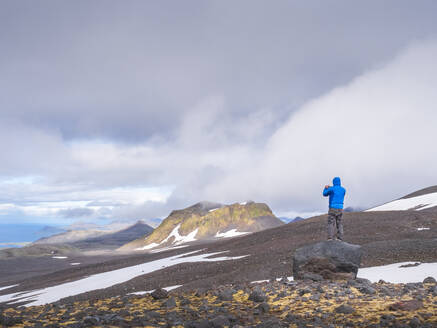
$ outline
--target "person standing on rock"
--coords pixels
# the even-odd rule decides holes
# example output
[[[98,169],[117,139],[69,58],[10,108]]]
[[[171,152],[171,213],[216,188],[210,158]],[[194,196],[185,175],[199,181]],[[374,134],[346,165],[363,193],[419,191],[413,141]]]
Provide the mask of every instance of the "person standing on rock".
[[[323,191],[323,196],[329,197],[328,228],[327,226],[328,234],[328,240],[332,240],[335,238],[341,241],[343,240],[343,230],[342,219],[344,199],[346,192],[345,188],[341,187],[341,181],[339,177],[335,177],[333,180],[333,186],[326,185]]]

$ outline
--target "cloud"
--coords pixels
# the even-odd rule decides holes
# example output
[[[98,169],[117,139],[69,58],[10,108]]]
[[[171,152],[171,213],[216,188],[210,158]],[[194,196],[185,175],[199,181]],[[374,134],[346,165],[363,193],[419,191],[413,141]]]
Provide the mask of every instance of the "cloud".
[[[389,59],[410,41],[435,35],[437,25],[434,14],[437,8],[435,1],[423,1],[413,4],[407,1],[367,1],[361,4],[339,1],[333,3],[302,4],[290,1],[277,1],[266,6],[264,1],[240,1],[230,6],[222,1],[187,1],[183,4],[131,1],[127,4],[113,1],[91,3],[87,1],[61,2],[45,1],[21,3],[6,0],[1,2],[0,38],[2,45],[0,56],[0,119],[9,118],[30,126],[55,133],[67,140],[96,139],[137,143],[153,138],[170,139],[193,107],[208,97],[225,97],[227,104],[220,110],[231,117],[240,117],[271,107],[280,120],[307,101],[328,91],[334,86],[346,83],[371,66]]]
[[[76,218],[87,217],[91,216],[94,212],[92,209],[86,208],[68,208],[70,209],[65,209],[58,211],[58,215],[63,217],[66,218]]]
[[[132,219],[167,216],[171,209],[185,207],[203,199],[227,203],[250,199],[267,202],[278,214],[322,211],[326,205],[319,189],[335,175],[341,175],[348,190],[347,205],[367,207],[400,196],[415,189],[435,183],[436,158],[433,153],[436,75],[434,63],[437,25],[435,18],[436,1],[425,1],[413,5],[407,1],[351,3],[347,1],[313,5],[287,1],[267,5],[261,1],[241,1],[231,7],[221,1],[190,1],[178,4],[132,1],[128,4],[108,1],[103,14],[99,2],[47,2],[19,4],[15,0],[0,3],[0,39],[3,43],[0,58],[0,145],[4,155],[0,167],[0,215],[15,213],[55,220],[70,209],[87,208],[93,211],[89,219]]]
[[[325,95],[311,101],[290,117],[271,137],[262,153],[262,159],[257,163],[206,187],[205,192],[211,196],[227,194],[229,199],[246,194],[257,199],[265,199],[282,207],[309,209],[322,207],[323,201],[320,196],[322,185],[330,182],[331,177],[341,175],[349,191],[347,198],[349,204],[366,206],[386,201],[419,188],[437,183],[434,172],[437,165],[437,156],[432,150],[437,139],[437,130],[433,127],[437,121],[436,103],[437,71],[433,58],[437,55],[437,41],[430,41],[411,46],[383,67],[364,73],[345,86],[336,88]]]

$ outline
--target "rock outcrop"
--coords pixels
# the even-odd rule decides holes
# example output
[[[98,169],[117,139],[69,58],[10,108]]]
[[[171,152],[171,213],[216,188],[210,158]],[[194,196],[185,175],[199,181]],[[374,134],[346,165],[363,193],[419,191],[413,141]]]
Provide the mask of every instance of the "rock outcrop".
[[[293,257],[293,275],[295,280],[303,280],[307,279],[317,281],[325,279],[336,280],[351,279],[355,279],[361,262],[361,246],[350,244],[339,241],[325,241],[297,249]]]

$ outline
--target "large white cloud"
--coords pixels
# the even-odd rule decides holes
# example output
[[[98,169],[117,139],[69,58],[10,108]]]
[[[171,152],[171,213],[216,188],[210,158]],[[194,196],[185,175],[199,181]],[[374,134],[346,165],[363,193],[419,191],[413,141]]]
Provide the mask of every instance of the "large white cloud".
[[[321,208],[320,192],[323,185],[330,182],[331,177],[340,175],[348,188],[348,203],[355,205],[368,205],[386,201],[418,188],[437,183],[435,172],[437,168],[437,155],[434,150],[437,137],[437,110],[437,67],[434,62],[437,55],[437,42],[430,41],[425,43],[411,46],[385,66],[363,74],[347,85],[335,89],[323,96],[313,100],[291,115],[288,121],[273,134],[262,153],[262,158],[240,172],[226,177],[222,182],[206,187],[210,195],[226,193],[230,198],[244,194],[285,206],[287,202],[294,208]]]

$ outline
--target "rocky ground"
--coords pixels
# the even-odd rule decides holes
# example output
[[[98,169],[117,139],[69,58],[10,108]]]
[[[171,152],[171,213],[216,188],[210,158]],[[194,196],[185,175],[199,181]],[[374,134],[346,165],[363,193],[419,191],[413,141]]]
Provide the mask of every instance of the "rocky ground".
[[[338,282],[325,281],[319,282],[302,281],[298,282],[286,282],[285,277],[283,281],[258,284],[229,285],[189,291],[173,291],[168,293],[160,289],[151,294],[122,296],[103,299],[99,298],[73,302],[63,301],[44,306],[11,308],[3,309],[0,319],[0,324],[7,327],[198,327],[374,327],[437,327],[437,286],[434,279],[427,278],[423,283],[405,284],[392,284],[381,281],[373,284],[363,279]]]
[[[16,288],[0,291],[0,295],[41,288],[79,279],[96,273],[109,271],[183,253],[199,250],[199,253],[225,252],[225,256],[248,256],[238,260],[202,263],[186,263],[153,272],[103,290],[97,290],[72,297],[76,302],[96,297],[106,298],[137,291],[151,290],[160,287],[183,285],[184,290],[192,290],[196,288],[208,288],[214,284],[221,285],[232,283],[243,284],[252,281],[292,275],[292,257],[296,249],[305,245],[321,241],[326,238],[326,216],[321,216],[236,238],[221,240],[210,244],[196,245],[160,253],[114,254],[110,256],[70,256],[65,260],[46,258],[23,258],[0,260],[0,286],[20,284]],[[361,267],[374,266],[408,261],[417,262],[437,262],[437,212],[397,211],[399,212],[374,212],[344,213],[345,241],[362,246],[363,254]],[[81,262],[80,266],[71,266],[69,262]],[[417,230],[425,226],[430,230]]]

